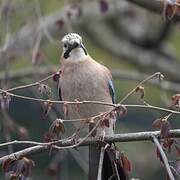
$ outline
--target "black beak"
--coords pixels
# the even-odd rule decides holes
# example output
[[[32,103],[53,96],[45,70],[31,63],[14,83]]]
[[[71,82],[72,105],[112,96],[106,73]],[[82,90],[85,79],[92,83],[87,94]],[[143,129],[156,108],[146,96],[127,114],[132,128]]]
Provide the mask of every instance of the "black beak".
[[[79,44],[75,42],[73,45],[69,45],[67,50],[64,54],[64,58],[67,59],[68,58],[71,51],[79,46]]]

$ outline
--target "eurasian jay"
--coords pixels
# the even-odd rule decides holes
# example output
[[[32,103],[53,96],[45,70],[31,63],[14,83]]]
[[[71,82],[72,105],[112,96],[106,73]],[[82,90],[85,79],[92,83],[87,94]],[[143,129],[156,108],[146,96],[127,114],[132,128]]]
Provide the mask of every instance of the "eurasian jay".
[[[70,33],[63,37],[62,41],[63,45],[63,53],[60,61],[61,65],[61,73],[59,83],[59,92],[61,100],[70,101],[76,101],[74,100],[83,101],[85,100],[90,101],[98,101],[110,103],[115,103],[115,92],[110,71],[104,66],[100,64],[91,58],[88,54],[82,42],[82,38],[78,34]],[[68,119],[72,119],[87,118],[97,115],[109,110],[113,107],[103,105],[93,104],[82,104],[77,107],[73,105],[68,108]],[[97,131],[97,135],[102,136],[104,132],[108,136],[109,135],[113,134],[113,129],[115,122],[116,118],[115,117],[109,121],[109,127],[99,127]]]
[[[83,44],[81,36],[75,33],[71,33],[64,36],[62,40],[63,47],[63,51],[62,56],[60,60],[61,66],[61,73],[59,81],[59,92],[60,100],[67,101],[99,101],[109,103],[115,103],[115,92],[110,71],[104,66],[100,64],[91,58],[88,54]],[[91,117],[112,109],[111,106],[95,104],[79,104],[78,107],[74,105],[68,106],[68,114],[66,118],[70,119],[89,118]],[[108,126],[102,125],[97,128],[97,136],[112,135],[114,132],[114,127],[116,119],[115,113],[114,116],[110,116],[108,120],[109,120]],[[109,178],[104,176],[103,180],[104,179]]]

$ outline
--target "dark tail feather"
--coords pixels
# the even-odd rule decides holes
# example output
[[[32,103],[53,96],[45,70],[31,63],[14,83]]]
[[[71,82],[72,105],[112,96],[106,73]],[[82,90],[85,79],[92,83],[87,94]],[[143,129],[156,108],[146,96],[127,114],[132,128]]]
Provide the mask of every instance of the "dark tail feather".
[[[116,180],[118,179],[114,169],[115,168],[114,164],[116,165],[118,173],[120,180],[128,180],[128,174],[122,167],[120,163],[116,163],[115,160],[116,162],[115,156],[116,158],[116,152],[109,148],[106,148],[105,152],[104,153],[103,165],[102,170],[102,180],[109,180],[112,176],[114,177],[110,179],[112,180]],[[99,164],[100,157],[103,152],[102,153],[101,148],[105,148],[104,147],[98,148],[97,145],[90,145],[89,148],[89,180],[95,180],[97,179]],[[115,149],[115,146],[114,147]]]
[[[113,170],[114,161],[113,154],[112,156],[111,152],[109,152],[105,151],[103,165],[102,176],[102,180],[107,180],[114,175],[114,179],[113,177],[112,180],[117,180],[117,176],[115,174]],[[120,164],[116,163],[118,172],[120,179],[121,180],[127,180],[129,179],[127,174],[124,170]]]

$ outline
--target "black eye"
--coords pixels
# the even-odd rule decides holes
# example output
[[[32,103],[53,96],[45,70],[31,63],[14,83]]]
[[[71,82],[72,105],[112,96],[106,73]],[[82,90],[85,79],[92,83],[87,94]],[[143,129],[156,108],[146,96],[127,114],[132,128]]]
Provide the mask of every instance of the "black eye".
[[[67,48],[67,44],[64,44],[64,48]]]

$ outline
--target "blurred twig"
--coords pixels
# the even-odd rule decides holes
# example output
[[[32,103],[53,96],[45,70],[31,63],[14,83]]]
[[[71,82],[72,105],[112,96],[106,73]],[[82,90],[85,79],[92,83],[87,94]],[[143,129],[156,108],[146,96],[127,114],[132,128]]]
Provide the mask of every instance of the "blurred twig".
[[[136,45],[117,35],[116,33],[112,32],[108,25],[103,22],[98,22],[98,26],[96,21],[90,24],[86,24],[85,29],[88,33],[91,38],[93,38],[96,43],[116,56],[125,58],[128,61],[141,67],[144,71],[145,69],[159,71],[163,72],[168,75],[168,77],[174,80],[179,81],[180,73],[179,68],[180,70],[180,65],[179,61],[175,58],[175,59],[169,55],[168,57],[166,52],[165,55],[164,55],[155,50],[151,50],[145,49]]]
[[[155,137],[157,136],[152,135],[153,140],[157,147],[159,151],[162,158],[162,160],[164,163],[164,165],[168,174],[169,179],[171,180],[175,180],[174,176],[170,168],[168,160],[165,153],[164,152],[161,145],[160,144],[157,138]]]
[[[11,71],[11,73],[9,75],[9,81],[19,81],[20,79],[29,78],[30,78],[35,75],[40,76],[45,76],[53,74],[57,71],[57,66],[45,67],[41,66],[37,71],[31,68],[27,68],[16,72],[17,71]],[[113,76],[114,79],[126,80],[131,81],[140,81],[146,77],[149,75],[138,72],[132,71],[125,70],[127,71],[116,69],[112,69],[111,72]],[[163,80],[160,84],[158,80],[153,79],[147,82],[147,83],[151,85],[155,86],[164,90],[168,90],[176,92],[179,92],[180,88],[180,85],[171,81]],[[3,79],[3,74],[0,74],[0,81],[4,80]],[[29,85],[30,84],[26,85],[29,86]],[[51,79],[51,76],[50,77]]]

